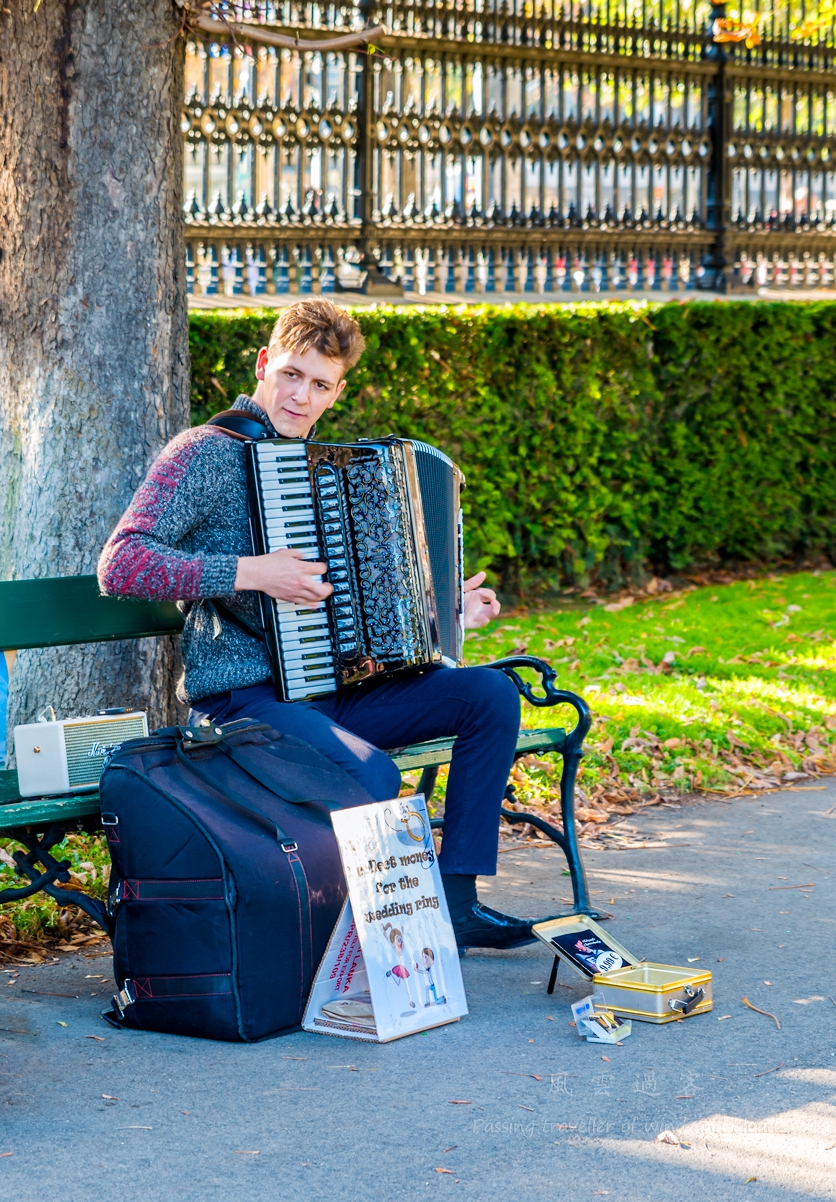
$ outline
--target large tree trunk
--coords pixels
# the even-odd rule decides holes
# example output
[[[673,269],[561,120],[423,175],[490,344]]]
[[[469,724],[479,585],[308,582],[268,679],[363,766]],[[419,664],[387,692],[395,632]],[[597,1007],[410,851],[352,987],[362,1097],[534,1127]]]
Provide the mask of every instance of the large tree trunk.
[[[75,575],[93,571],[102,545],[162,444],[188,424],[188,341],[181,207],[182,144],[180,130],[184,51],[174,0],[4,0],[0,21],[0,374],[0,579]],[[93,712],[99,707],[127,704],[148,707],[152,724],[173,720],[177,650],[168,639],[20,652],[10,682],[8,730],[51,702],[62,717]]]

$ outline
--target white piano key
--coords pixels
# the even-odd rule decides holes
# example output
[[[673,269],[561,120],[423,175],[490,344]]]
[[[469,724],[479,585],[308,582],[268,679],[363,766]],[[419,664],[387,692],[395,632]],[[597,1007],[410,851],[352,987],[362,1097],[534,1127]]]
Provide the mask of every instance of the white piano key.
[[[277,614],[277,619],[283,627],[291,624],[308,623],[312,623],[322,624],[326,622],[328,617],[327,610],[323,607],[308,611],[299,607],[297,613],[286,611]]]
[[[299,645],[305,644],[305,649],[314,650],[330,647],[330,632],[328,626],[324,624],[313,628],[309,628],[301,626],[295,629],[290,627],[279,627],[279,636],[283,646],[289,649],[291,643]]]
[[[307,683],[311,680],[320,680],[334,677],[334,668],[332,664],[326,667],[318,668],[311,668],[311,670],[305,670],[305,668],[286,668],[285,673],[285,678],[288,684],[299,684],[303,682]]]
[[[296,603],[279,600],[274,599],[273,603],[277,613],[282,614],[292,613],[300,615],[305,615],[313,613],[325,612],[325,606],[324,602],[313,602],[300,605]]]
[[[291,643],[299,645],[306,643],[309,648],[318,647],[322,645],[319,641],[329,637],[329,629],[327,623],[319,626],[303,625],[296,627],[280,627],[280,639],[283,646],[290,648]]]
[[[292,649],[282,648],[282,662],[289,667],[310,666],[333,666],[333,653],[330,645],[320,647],[318,650],[311,651],[303,647]]]
[[[310,652],[312,649],[318,653],[324,654],[326,651],[330,653],[332,649],[330,643],[326,646],[314,640],[309,640],[292,638],[281,642],[282,653],[293,654],[297,652]]]
[[[309,535],[305,537],[288,538],[280,534],[272,534],[268,536],[268,541],[271,551],[285,549],[310,549],[318,551],[318,542],[313,536]]]
[[[334,678],[329,682],[307,687],[301,687],[297,689],[289,688],[287,692],[287,697],[289,701],[301,700],[329,694],[335,691],[337,686],[336,679]]]
[[[282,515],[268,516],[264,526],[267,532],[286,535],[293,534],[301,536],[311,536],[317,534],[316,527],[305,514],[293,514],[289,515]]]
[[[306,445],[303,441],[289,440],[285,442],[256,443],[255,449],[260,460],[276,457],[296,456],[303,455],[307,458]]]
[[[278,481],[264,486],[262,490],[262,496],[266,501],[288,497],[298,498],[304,496],[310,499],[311,495],[310,487],[301,482],[291,482],[283,483]]]

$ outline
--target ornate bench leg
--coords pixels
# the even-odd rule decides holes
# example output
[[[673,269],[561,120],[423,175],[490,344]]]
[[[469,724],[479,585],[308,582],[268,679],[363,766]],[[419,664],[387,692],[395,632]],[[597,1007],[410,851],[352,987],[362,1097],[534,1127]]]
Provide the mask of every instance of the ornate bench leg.
[[[49,853],[52,847],[63,840],[66,832],[64,825],[55,823],[51,825],[39,840],[37,836],[21,834],[14,837],[27,848],[27,854],[17,850],[13,855],[19,876],[29,877],[30,884],[23,886],[0,889],[0,903],[23,899],[42,890],[63,905],[74,904],[83,910],[108,933],[112,933],[107,909],[102,902],[78,891],[58,888],[55,881],[66,882],[70,880],[69,872],[70,860],[58,861]],[[38,870],[39,863],[44,871]]]
[[[563,768],[560,785],[561,793],[561,806],[565,839],[563,846],[572,883],[574,902],[573,912],[594,917],[603,917],[593,908],[589,895],[587,881],[578,843],[575,815],[575,784],[579,765],[583,754],[580,746],[570,748],[568,745],[572,738],[570,734],[563,756]]]

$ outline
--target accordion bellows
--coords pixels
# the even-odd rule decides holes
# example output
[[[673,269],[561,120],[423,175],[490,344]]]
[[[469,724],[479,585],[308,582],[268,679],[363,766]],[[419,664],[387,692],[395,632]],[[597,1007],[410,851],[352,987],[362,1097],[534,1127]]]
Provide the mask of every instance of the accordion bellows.
[[[303,607],[262,596],[262,610],[277,690],[286,701],[303,700],[333,692],[338,687],[431,663],[461,664],[463,635],[463,583],[461,493],[465,482],[461,472],[445,454],[423,442],[393,438],[343,445],[266,438],[248,446],[248,470],[255,551],[262,554],[285,548],[299,548],[308,559],[325,561],[334,593],[319,607]]]

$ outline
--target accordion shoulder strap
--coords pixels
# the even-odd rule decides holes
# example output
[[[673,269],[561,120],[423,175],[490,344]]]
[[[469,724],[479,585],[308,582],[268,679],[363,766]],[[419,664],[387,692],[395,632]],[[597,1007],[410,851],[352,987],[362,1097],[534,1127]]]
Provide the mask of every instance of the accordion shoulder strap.
[[[231,409],[215,414],[206,424],[220,428],[227,434],[241,441],[251,442],[273,437],[266,424],[256,416],[241,410]]]
[[[223,432],[240,441],[250,442],[272,437],[266,425],[256,416],[239,410],[231,409],[215,414],[206,424],[220,428]],[[243,632],[265,642],[265,631],[234,611],[220,599],[214,598],[212,602],[216,610],[225,620]]]
[[[264,628],[256,625],[240,614],[234,611],[219,598],[213,598],[211,603],[222,618],[236,627],[244,633],[248,634],[265,643],[266,639]]]

